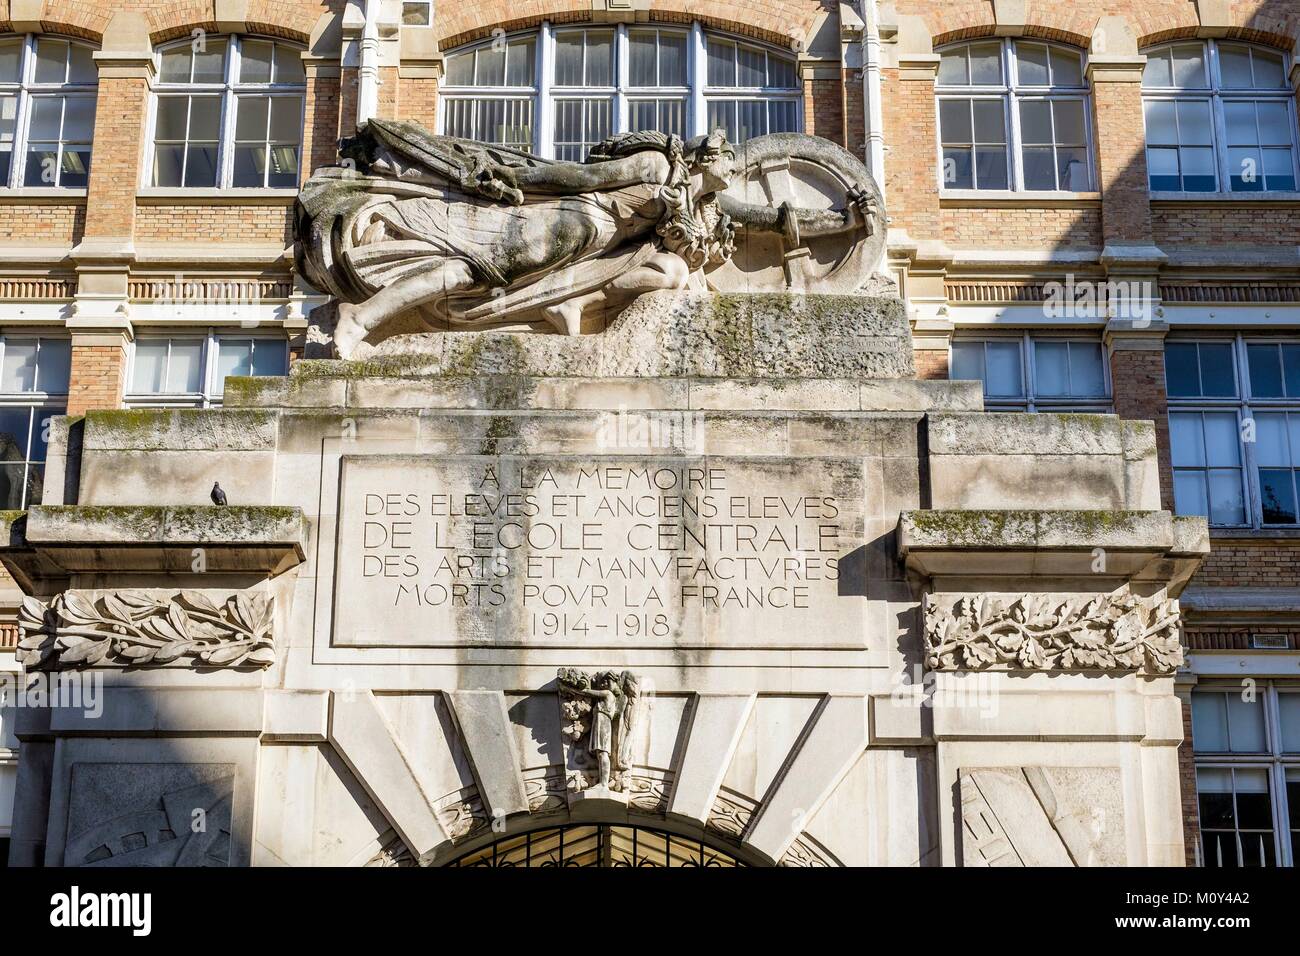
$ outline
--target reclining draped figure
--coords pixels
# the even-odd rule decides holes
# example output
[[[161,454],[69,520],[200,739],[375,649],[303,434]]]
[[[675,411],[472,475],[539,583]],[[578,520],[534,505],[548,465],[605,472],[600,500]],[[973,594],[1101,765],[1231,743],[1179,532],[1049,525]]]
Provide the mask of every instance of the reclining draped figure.
[[[430,133],[416,123],[375,120],[341,145],[342,164],[319,169],[302,189],[298,203],[296,252],[300,275],[339,301],[333,341],[339,357],[351,358],[358,344],[393,318],[414,309],[434,328],[483,328],[509,323],[549,323],[565,335],[583,332],[585,316],[612,317],[641,295],[654,290],[686,288],[701,271],[734,255],[736,227],[779,234],[789,246],[812,237],[843,234],[847,243],[859,242],[876,228],[876,194],[869,182],[846,192],[843,210],[749,203],[722,193],[738,175],[736,152],[721,129],[690,141],[653,131],[616,135],[592,148],[586,163],[551,161],[506,148]],[[824,149],[839,149],[813,137],[782,134]]]

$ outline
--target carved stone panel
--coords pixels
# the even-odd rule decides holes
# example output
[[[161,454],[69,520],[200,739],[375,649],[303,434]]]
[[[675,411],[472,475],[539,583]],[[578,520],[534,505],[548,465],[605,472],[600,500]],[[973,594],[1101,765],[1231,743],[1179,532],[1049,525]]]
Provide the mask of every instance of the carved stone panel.
[[[959,841],[963,866],[1121,866],[1127,863],[1120,769],[1111,767],[1031,767],[963,769],[959,775],[962,827]]]
[[[232,801],[236,769],[228,764],[142,763],[79,763],[72,766],[68,818],[68,839],[64,852],[64,866],[230,866]]]
[[[1184,662],[1179,637],[1180,616],[1178,602],[1160,595],[1145,597],[1126,592],[1099,596],[1039,593],[1003,598],[987,595],[964,596],[956,599],[927,596],[925,604],[925,636],[928,666],[933,670],[987,670],[1135,671],[1155,675],[1171,674]]]
[[[18,617],[20,632],[17,659],[30,670],[50,670],[78,666],[134,666],[174,664],[201,667],[267,667],[276,660],[272,641],[273,599],[263,594],[238,592],[229,596],[216,596],[201,590],[166,591],[136,589],[115,591],[67,590],[46,603],[30,596],[24,598]]]

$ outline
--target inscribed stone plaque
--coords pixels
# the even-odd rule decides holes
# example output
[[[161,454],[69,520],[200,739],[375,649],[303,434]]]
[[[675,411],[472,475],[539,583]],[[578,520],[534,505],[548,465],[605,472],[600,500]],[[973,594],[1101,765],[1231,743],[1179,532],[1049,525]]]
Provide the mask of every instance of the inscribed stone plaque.
[[[863,477],[861,460],[710,457],[426,456],[356,456],[343,459],[335,575],[334,646],[558,645],[571,646],[862,646],[865,598],[841,576],[841,560],[863,545]]]

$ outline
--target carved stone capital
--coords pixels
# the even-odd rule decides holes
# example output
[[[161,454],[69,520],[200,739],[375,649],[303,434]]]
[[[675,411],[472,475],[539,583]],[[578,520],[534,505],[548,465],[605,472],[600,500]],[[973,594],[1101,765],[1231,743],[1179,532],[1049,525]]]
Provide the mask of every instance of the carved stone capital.
[[[927,667],[941,671],[989,670],[1138,672],[1150,675],[1171,675],[1184,662],[1179,636],[1179,603],[1162,595],[1145,597],[1123,592],[1098,596],[1037,593],[1005,598],[986,595],[969,595],[954,599],[926,598],[924,610]]]
[[[67,590],[46,603],[34,597],[25,597],[18,615],[20,634],[16,658],[29,670],[46,671],[78,666],[159,666],[171,664],[196,667],[266,667],[275,661],[272,633],[274,602],[268,595],[240,593],[218,598],[205,591],[188,589],[173,592],[146,590]]]

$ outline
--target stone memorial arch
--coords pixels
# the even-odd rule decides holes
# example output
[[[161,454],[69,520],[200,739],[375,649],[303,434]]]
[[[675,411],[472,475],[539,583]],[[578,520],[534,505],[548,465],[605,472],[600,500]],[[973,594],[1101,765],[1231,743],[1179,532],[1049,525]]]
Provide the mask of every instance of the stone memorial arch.
[[[1097,865],[1179,864],[1179,592],[1208,549],[1205,523],[1160,511],[1154,427],[1106,415],[985,414],[977,382],[917,381],[903,302],[876,270],[885,231],[883,204],[864,168],[840,149],[811,137],[781,135],[733,148],[722,138],[614,137],[582,164],[556,163],[376,121],[303,191],[299,261],[334,301],[313,314],[312,353],[282,379],[229,378],[222,409],[98,411],[56,426],[41,505],[3,516],[2,560],[25,590],[20,651],[32,683],[102,681],[99,713],[57,695],[18,714],[22,753],[11,863],[58,865]]]

